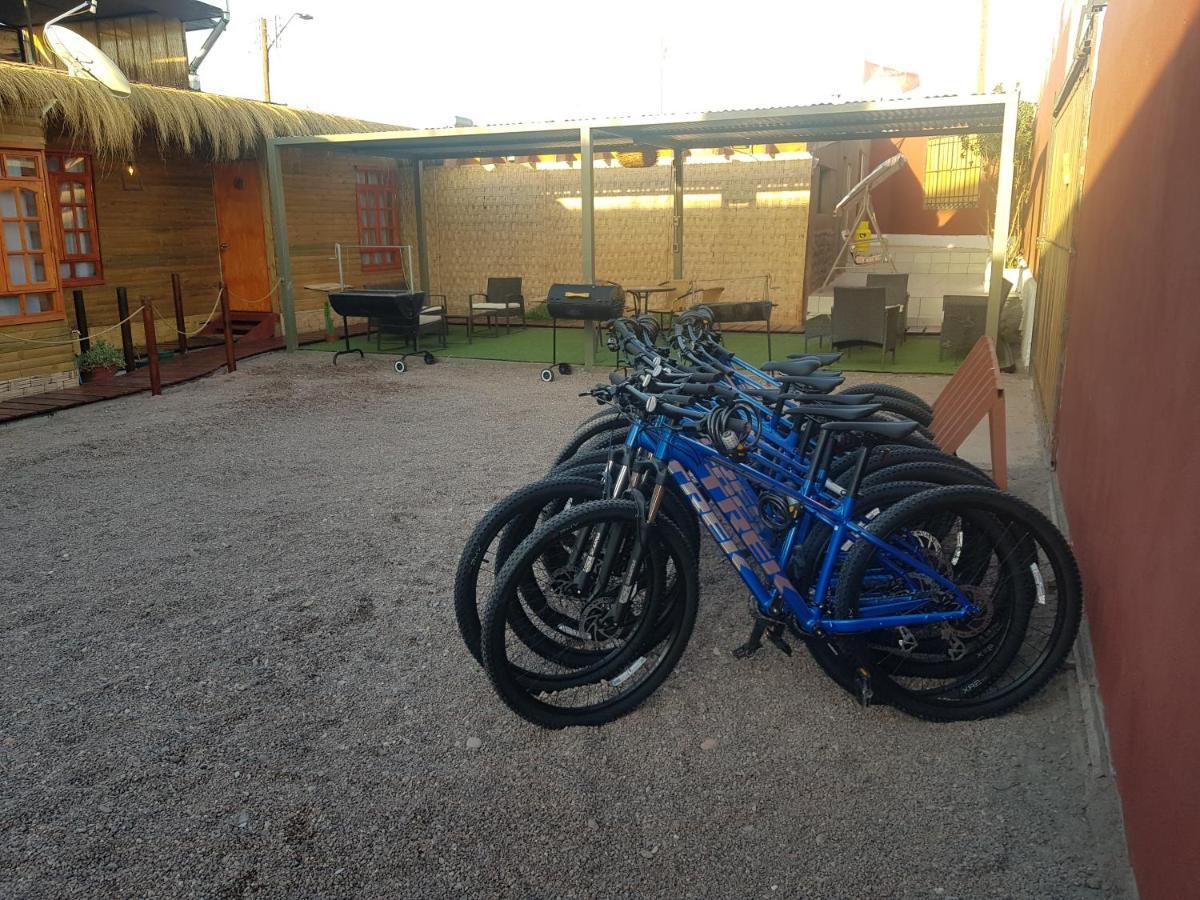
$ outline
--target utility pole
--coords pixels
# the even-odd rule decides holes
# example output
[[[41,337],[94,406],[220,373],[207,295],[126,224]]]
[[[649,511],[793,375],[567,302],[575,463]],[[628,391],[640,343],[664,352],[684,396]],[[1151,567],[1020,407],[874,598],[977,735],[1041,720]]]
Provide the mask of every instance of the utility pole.
[[[269,52],[270,47],[268,42],[267,19],[264,17],[260,17],[260,30],[263,84],[263,93],[264,101],[271,102],[270,75]]]
[[[987,60],[989,23],[990,19],[989,10],[989,0],[981,0],[979,46],[977,81],[977,94],[983,94],[987,92],[986,74]]]

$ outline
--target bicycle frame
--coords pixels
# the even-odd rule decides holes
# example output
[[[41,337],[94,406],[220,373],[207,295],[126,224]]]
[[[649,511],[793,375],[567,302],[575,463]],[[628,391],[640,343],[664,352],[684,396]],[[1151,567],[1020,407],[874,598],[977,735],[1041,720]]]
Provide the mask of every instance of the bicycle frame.
[[[873,535],[852,517],[854,497],[846,496],[827,506],[815,495],[813,472],[799,491],[753,468],[723,456],[714,449],[658,422],[658,428],[635,420],[624,445],[632,452],[645,451],[663,464],[751,592],[761,616],[778,620],[782,606],[803,633],[817,635],[846,635],[894,628],[923,626],[962,618],[980,611],[956,586],[920,558]],[[881,549],[883,564],[912,585],[910,594],[867,604],[871,614],[852,619],[833,619],[822,614],[833,581],[840,550],[847,540],[866,540]],[[786,575],[788,559],[816,520],[832,530],[810,601]],[[803,508],[772,551],[775,539],[754,524],[760,519],[750,483],[782,496]],[[931,612],[912,612],[930,601],[931,592],[912,583],[914,574],[951,593],[958,608]]]

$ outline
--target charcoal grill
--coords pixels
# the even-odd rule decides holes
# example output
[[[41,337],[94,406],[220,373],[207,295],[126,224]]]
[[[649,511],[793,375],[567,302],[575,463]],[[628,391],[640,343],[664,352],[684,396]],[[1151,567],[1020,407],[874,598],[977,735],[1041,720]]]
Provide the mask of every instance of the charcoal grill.
[[[613,283],[591,284],[577,284],[558,283],[551,285],[546,302],[547,311],[552,319],[552,363],[541,371],[540,376],[544,382],[554,381],[555,369],[562,375],[569,375],[573,369],[569,363],[560,363],[557,359],[557,322],[560,318],[598,322],[612,319],[622,315],[625,305],[625,291],[620,285]]]
[[[363,317],[389,327],[412,341],[413,350],[409,353],[403,353],[395,364],[396,371],[402,373],[406,370],[406,358],[411,355],[422,355],[427,365],[437,361],[432,353],[418,349],[421,310],[425,307],[426,295],[423,291],[368,289],[346,289],[329,293],[329,303],[334,312],[343,316],[345,348],[334,353],[334,365],[341,355],[358,352],[360,358],[364,355],[361,349],[351,347],[348,317]]]

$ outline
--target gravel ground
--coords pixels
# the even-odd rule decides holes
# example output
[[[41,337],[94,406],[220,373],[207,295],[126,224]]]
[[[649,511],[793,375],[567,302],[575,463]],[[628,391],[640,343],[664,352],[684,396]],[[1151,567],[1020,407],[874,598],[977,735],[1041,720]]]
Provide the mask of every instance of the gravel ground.
[[[1069,673],[1024,708],[996,721],[939,726],[851,703],[800,651],[789,659],[767,647],[750,662],[731,658],[749,629],[739,580],[712,551],[703,562],[704,592],[697,629],[677,671],[642,710],[604,729],[545,733],[516,719],[498,701],[457,637],[448,590],[465,534],[489,504],[541,471],[573,425],[592,410],[575,394],[590,383],[581,376],[542,385],[533,366],[454,361],[396,376],[385,357],[333,367],[325,354],[270,355],[154,399],[143,394],[1,428],[0,611],[0,895],[7,897],[313,896],[700,897],[1098,897],[1112,894],[1085,814],[1086,746]],[[1043,506],[1047,495],[1037,454],[1010,405],[1017,488]],[[909,377],[897,381],[933,397],[945,379]]]

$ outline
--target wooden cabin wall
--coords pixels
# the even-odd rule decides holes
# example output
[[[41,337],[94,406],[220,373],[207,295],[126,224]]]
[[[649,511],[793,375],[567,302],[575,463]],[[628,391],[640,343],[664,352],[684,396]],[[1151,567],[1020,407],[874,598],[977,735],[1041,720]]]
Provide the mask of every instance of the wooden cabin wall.
[[[157,150],[143,147],[135,161],[135,175],[131,178],[121,164],[96,161],[94,179],[104,284],[82,287],[90,331],[118,322],[116,287],[126,287],[131,310],[150,300],[160,316],[156,334],[171,347],[175,342],[171,273],[181,274],[185,313],[191,331],[209,315],[218,296],[220,274],[211,164],[202,160],[161,156]],[[134,322],[135,342],[143,343],[141,320]],[[71,288],[65,290],[66,305],[73,320]],[[112,343],[119,343],[119,331],[106,336]]]
[[[339,278],[333,247],[336,242],[351,245],[358,243],[356,180],[356,167],[396,168],[396,160],[296,147],[282,149],[281,158],[298,330],[302,333],[324,329],[325,293],[306,289],[305,285],[336,283]],[[344,276],[348,284],[380,283],[403,279],[402,270],[363,273],[357,251],[349,250],[344,254]],[[404,230],[403,216],[401,222],[401,242],[412,242],[416,236]],[[401,182],[400,193],[406,193]]]
[[[131,81],[185,89],[189,87],[188,58],[184,27],[181,21],[151,14],[83,21],[67,21],[65,25],[97,46],[112,59]],[[39,40],[39,64],[65,68],[62,63],[46,51]]]
[[[6,397],[36,393],[77,383],[74,365],[74,345],[64,342],[70,340],[70,323],[63,319],[28,324],[0,326],[0,403]],[[40,120],[34,115],[19,117],[8,114],[0,127],[0,146],[39,149],[44,148],[45,142]],[[30,341],[55,342],[59,343],[29,343]]]

